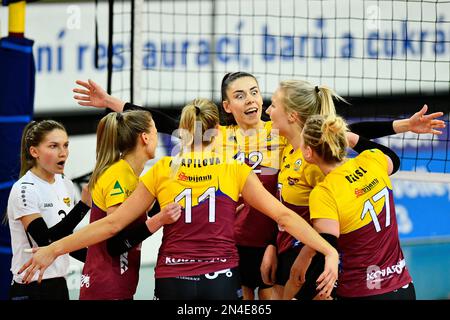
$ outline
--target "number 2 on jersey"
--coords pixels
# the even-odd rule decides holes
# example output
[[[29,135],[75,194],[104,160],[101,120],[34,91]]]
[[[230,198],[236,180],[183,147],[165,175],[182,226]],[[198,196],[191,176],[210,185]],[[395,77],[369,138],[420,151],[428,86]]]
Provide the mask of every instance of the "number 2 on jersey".
[[[370,215],[375,226],[376,233],[381,231],[381,227],[376,213],[374,207],[369,199],[365,201],[362,213],[361,214],[361,220],[363,220],[368,211]],[[388,227],[390,224],[390,203],[389,192],[387,188],[388,187],[386,187],[372,197],[372,200],[375,202],[379,201],[380,199],[384,197],[385,199],[386,220],[385,227]]]
[[[255,174],[259,174],[261,173],[261,169],[255,169],[259,166],[263,159],[263,155],[261,152],[257,151],[253,151],[249,153],[248,158],[250,163],[248,164],[252,164],[252,169]],[[241,151],[236,155],[236,160],[237,160],[243,163],[245,162],[245,153]],[[252,160],[255,159],[255,161]]]
[[[185,223],[192,223],[192,189],[190,188],[185,189],[179,194],[175,197],[174,202],[180,202],[184,198],[186,198],[185,203]],[[198,197],[198,203],[199,203],[205,200],[209,197],[209,211],[208,220],[211,224],[215,222],[215,191],[216,191],[215,187],[209,187],[203,194]]]

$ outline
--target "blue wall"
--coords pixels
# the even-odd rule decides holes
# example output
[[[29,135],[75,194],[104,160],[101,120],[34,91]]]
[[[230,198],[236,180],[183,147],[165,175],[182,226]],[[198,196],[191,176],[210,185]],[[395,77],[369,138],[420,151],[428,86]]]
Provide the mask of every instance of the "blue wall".
[[[444,243],[440,244],[416,245],[402,245],[406,260],[407,267],[409,268],[416,290],[417,299],[450,299],[450,243]]]

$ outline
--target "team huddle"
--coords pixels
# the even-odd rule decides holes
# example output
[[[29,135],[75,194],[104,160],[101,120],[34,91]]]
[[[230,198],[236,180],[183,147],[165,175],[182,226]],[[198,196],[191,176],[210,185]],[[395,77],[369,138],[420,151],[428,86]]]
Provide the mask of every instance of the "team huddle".
[[[63,175],[68,153],[68,138],[64,127],[56,121],[45,120],[28,124],[23,133],[20,179],[14,184],[8,202],[7,214],[11,233],[13,256],[11,270],[14,275],[9,297],[13,300],[44,299],[69,299],[66,279],[70,255],[84,262],[80,287],[80,300],[132,300],[138,284],[142,242],[162,227],[163,235],[155,269],[154,299],[191,300],[252,300],[289,299],[311,300],[352,299],[415,299],[415,289],[399,242],[392,186],[389,176],[400,168],[400,159],[391,149],[370,139],[406,132],[439,134],[445,123],[437,119],[442,113],[427,114],[426,105],[409,119],[348,124],[336,114],[333,99],[344,100],[331,89],[298,80],[282,81],[272,96],[272,102],[266,112],[271,121],[261,121],[263,100],[257,79],[244,71],[224,75],[221,88],[222,102],[219,107],[207,99],[196,99],[184,106],[179,121],[158,110],[133,105],[109,95],[93,81],[78,81],[75,98],[80,105],[113,109],[97,125],[96,164],[87,187],[83,189],[81,200],[76,204],[73,183]],[[154,157],[159,132],[176,135],[179,142],[168,155],[158,160],[146,173],[142,174],[146,162]],[[77,231],[72,231],[90,209],[90,223]],[[347,158],[348,147],[359,154],[353,158]]]

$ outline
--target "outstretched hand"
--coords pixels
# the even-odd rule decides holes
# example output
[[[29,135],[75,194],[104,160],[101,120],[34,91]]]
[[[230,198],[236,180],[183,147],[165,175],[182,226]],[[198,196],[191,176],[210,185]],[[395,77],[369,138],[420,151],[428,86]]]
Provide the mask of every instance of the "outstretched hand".
[[[436,118],[443,116],[443,112],[437,112],[427,115],[425,114],[428,110],[428,106],[425,104],[420,111],[416,112],[414,115],[410,117],[409,122],[409,130],[415,133],[429,133],[439,135],[443,132],[436,129],[439,129],[445,128],[445,122]]]
[[[77,100],[78,104],[84,106],[91,106],[99,108],[108,108],[108,99],[109,95],[102,87],[93,81],[89,79],[88,82],[77,80],[75,83],[84,88],[74,88],[73,92],[78,94],[73,97]]]
[[[32,248],[33,255],[31,259],[22,266],[18,272],[20,274],[25,271],[26,272],[23,278],[23,283],[30,283],[32,280],[36,272],[39,271],[38,283],[42,282],[43,275],[45,271],[51,264],[55,260],[57,256],[54,252],[50,246]]]

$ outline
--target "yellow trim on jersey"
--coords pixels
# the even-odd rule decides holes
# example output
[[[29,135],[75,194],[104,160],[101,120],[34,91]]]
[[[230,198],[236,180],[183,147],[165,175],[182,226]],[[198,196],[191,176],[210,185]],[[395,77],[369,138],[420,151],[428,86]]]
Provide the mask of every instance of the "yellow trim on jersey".
[[[224,162],[219,154],[214,152],[192,152],[186,154],[179,158],[180,164],[179,168],[176,174],[172,176],[172,171],[171,164],[175,157],[163,157],[143,176],[140,179],[151,193],[157,198],[161,208],[174,201],[179,195],[181,199],[180,204],[185,208],[187,198],[181,196],[187,189],[191,200],[191,206],[196,206],[208,190],[214,189],[214,192],[217,196],[222,194],[237,202],[248,176],[252,172],[250,167],[235,160]]]
[[[281,168],[278,177],[278,188],[281,194],[282,201],[297,206],[308,206],[310,193],[316,185],[324,179],[324,175],[318,166],[305,161],[302,153],[300,149],[294,151],[292,145],[288,145],[284,150],[282,154],[282,159]]]
[[[130,166],[125,160],[122,159],[112,165],[106,170],[104,172],[97,181],[92,191],[92,197],[93,201],[97,207],[106,212],[108,208],[123,202],[128,198],[135,189],[139,180]]]
[[[250,164],[260,165],[266,167],[280,169],[281,154],[287,143],[286,138],[280,136],[276,130],[272,128],[272,121],[266,121],[262,129],[250,129],[245,132],[236,125],[226,126],[219,126],[219,134],[216,140],[215,147],[215,151],[223,154],[225,159],[234,159],[240,153],[244,153],[242,158],[249,159]]]
[[[389,193],[392,192],[392,186],[389,178],[387,174],[387,160],[385,154],[377,149],[371,149],[363,152],[353,159],[348,160],[347,162],[332,171],[325,177],[324,181],[318,184],[311,193],[309,202],[311,219],[320,218],[325,218],[339,221],[341,234],[346,234],[361,228],[373,222],[373,212],[378,215],[389,201]]]

